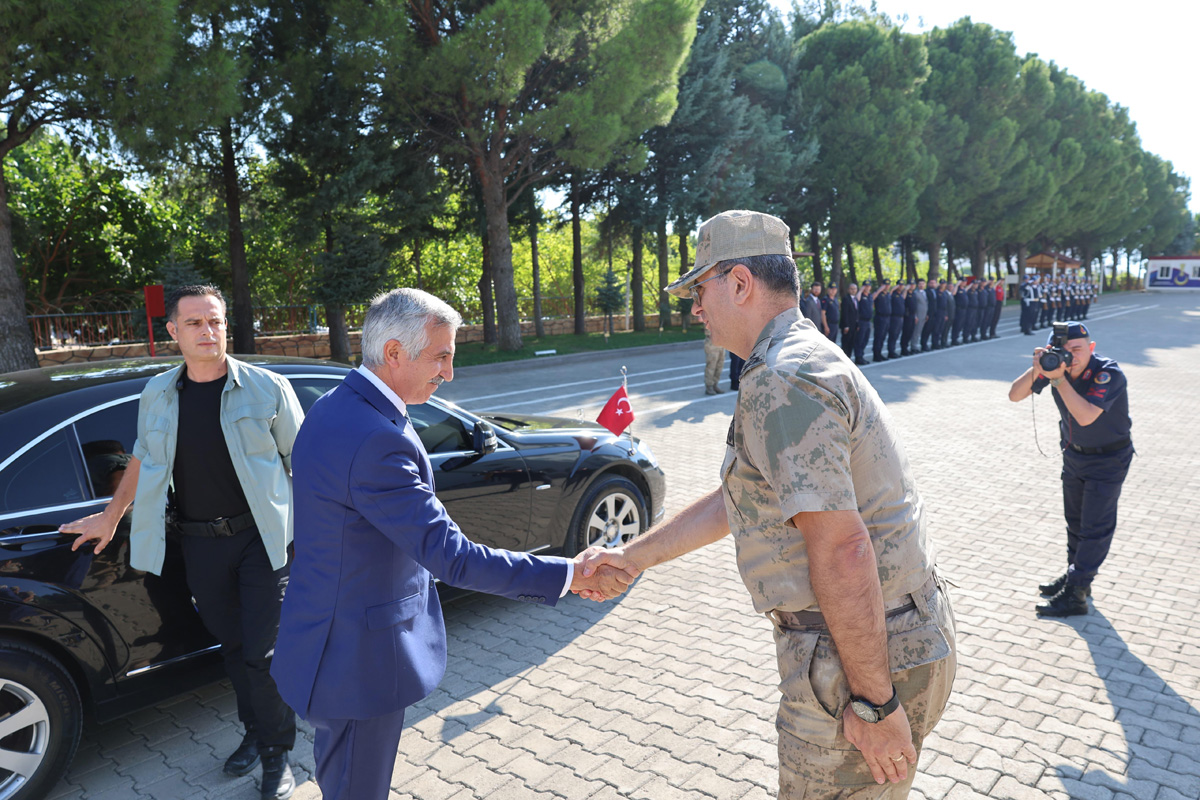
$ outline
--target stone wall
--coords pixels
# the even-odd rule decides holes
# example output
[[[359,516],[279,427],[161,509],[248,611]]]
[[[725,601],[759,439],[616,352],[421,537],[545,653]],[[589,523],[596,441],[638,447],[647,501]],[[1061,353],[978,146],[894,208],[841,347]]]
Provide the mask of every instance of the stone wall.
[[[44,366],[149,356],[149,343],[134,343],[92,347],[70,347],[38,352],[39,365]],[[327,333],[256,337],[256,352],[261,355],[288,356],[327,359],[331,356]],[[574,330],[574,319],[544,320],[545,335],[571,334]],[[467,325],[459,328],[456,340],[458,344],[483,341],[483,329],[481,325]],[[179,355],[178,347],[173,340],[155,343],[156,355]],[[604,330],[605,317],[600,316],[586,317],[586,328],[589,333],[598,333]],[[361,332],[353,331],[349,334],[351,350],[356,360],[359,354]],[[646,330],[658,329],[659,315],[654,314],[646,316]],[[533,337],[535,324],[531,321],[521,324],[522,337]],[[614,316],[614,331],[626,331],[624,315]],[[676,312],[672,317],[672,325],[680,326],[680,315]]]

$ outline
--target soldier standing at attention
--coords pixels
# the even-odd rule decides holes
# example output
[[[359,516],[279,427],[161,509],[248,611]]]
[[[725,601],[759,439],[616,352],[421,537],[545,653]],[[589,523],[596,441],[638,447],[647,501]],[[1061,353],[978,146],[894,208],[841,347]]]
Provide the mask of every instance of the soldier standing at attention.
[[[885,278],[873,296],[874,322],[873,355],[872,363],[878,363],[887,360],[882,351],[890,329],[891,302],[888,294],[891,282]]]

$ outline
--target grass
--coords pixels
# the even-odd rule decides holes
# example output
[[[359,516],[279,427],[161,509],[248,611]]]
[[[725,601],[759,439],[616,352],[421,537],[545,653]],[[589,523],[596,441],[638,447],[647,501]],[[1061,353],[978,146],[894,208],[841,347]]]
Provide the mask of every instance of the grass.
[[[671,328],[661,331],[657,330],[618,332],[607,338],[602,333],[591,333],[581,336],[570,334],[551,335],[540,338],[524,337],[521,349],[516,351],[500,351],[495,345],[476,342],[460,344],[456,348],[454,363],[456,367],[537,359],[536,351],[554,350],[556,355],[575,353],[616,351],[633,347],[703,340],[704,334],[703,325],[692,323],[685,334],[680,328]]]

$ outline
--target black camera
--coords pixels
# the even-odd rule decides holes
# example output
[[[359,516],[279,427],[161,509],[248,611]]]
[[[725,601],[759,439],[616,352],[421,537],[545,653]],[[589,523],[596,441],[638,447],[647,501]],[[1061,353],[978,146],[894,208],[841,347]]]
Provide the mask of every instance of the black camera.
[[[1054,322],[1051,341],[1049,347],[1039,355],[1039,367],[1043,373],[1051,372],[1062,366],[1070,367],[1073,362],[1073,356],[1066,348],[1069,323],[1065,322]]]

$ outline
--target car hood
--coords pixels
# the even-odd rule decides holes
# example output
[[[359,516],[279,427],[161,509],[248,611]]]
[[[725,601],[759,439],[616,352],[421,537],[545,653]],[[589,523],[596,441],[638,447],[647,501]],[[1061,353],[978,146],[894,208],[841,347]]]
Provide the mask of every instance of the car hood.
[[[507,412],[488,412],[477,415],[506,431],[514,433],[532,433],[538,431],[553,431],[561,433],[576,432],[593,436],[602,430],[608,437],[613,435],[596,422],[552,416],[523,414]]]

